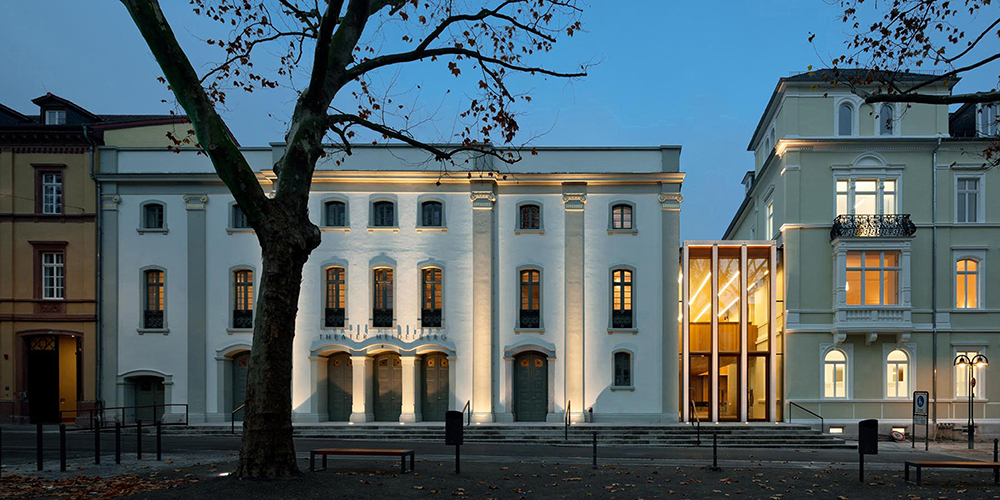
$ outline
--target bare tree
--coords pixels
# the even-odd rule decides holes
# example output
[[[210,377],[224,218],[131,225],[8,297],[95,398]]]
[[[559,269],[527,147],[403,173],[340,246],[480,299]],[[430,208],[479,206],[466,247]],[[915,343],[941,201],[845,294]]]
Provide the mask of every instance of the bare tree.
[[[836,83],[845,84],[869,103],[977,104],[977,112],[995,120],[1000,94],[995,87],[968,93],[946,95],[926,92],[935,85],[948,85],[965,75],[985,72],[992,78],[997,74],[995,64],[1000,58],[1000,13],[991,0],[889,0],[869,2],[867,10],[864,0],[832,0],[842,12],[841,20],[848,30],[845,53],[830,61],[835,68],[860,68],[864,71],[837,71],[830,76]],[[989,163],[996,164],[999,160],[1000,142],[994,132],[984,155]],[[913,72],[919,70],[932,71],[932,75],[915,79]],[[974,31],[966,33],[966,27],[979,25]],[[815,35],[810,34],[809,40],[813,42]]]
[[[586,68],[561,72],[530,62],[550,51],[558,38],[579,32],[581,9],[575,0],[506,0],[478,8],[475,1],[429,0],[192,0],[193,12],[218,22],[225,36],[204,41],[222,51],[223,61],[199,76],[179,43],[157,0],[121,0],[149,47],[175,97],[191,121],[198,142],[253,227],[262,250],[262,274],[255,315],[240,458],[234,476],[244,478],[278,477],[298,474],[292,438],[291,401],[292,346],[303,265],[320,242],[320,230],[309,221],[307,203],[316,162],[330,151],[324,143],[328,138],[348,156],[357,131],[366,130],[378,140],[397,140],[426,151],[436,160],[444,162],[467,154],[492,155],[508,163],[519,159],[515,148],[494,149],[491,144],[512,145],[519,127],[512,106],[531,97],[513,90],[512,75],[566,78],[585,77]],[[277,177],[270,196],[265,193],[217,109],[233,88],[248,91],[276,87],[286,80],[294,84],[296,77],[305,78],[289,121],[284,156],[273,166]],[[453,146],[436,145],[413,132],[413,117],[383,89],[374,91],[373,76],[385,70],[398,71],[414,63],[437,62],[456,78],[471,70],[468,109],[463,106]],[[253,65],[262,49],[278,53],[278,69],[264,73]],[[350,103],[351,110],[332,105],[334,100]]]

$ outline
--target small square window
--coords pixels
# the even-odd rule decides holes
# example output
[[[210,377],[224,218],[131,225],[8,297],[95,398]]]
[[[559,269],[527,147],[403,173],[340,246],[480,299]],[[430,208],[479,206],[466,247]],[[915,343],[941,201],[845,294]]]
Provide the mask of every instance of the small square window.
[[[45,125],[66,125],[66,110],[47,110],[45,113]]]

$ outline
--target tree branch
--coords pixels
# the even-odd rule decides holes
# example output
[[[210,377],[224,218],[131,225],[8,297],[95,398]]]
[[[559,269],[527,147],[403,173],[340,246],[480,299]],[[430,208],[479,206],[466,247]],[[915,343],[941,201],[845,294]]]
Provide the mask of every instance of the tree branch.
[[[425,50],[415,50],[408,52],[379,56],[351,67],[348,71],[348,76],[353,79],[380,67],[417,61],[428,58],[449,55],[462,56],[477,60],[481,63],[495,64],[516,71],[528,73],[538,73],[556,77],[567,78],[583,77],[587,75],[586,71],[574,73],[567,73],[550,70],[540,67],[533,67],[516,65],[496,58],[484,55],[476,51],[455,47],[445,47]]]
[[[1000,91],[989,91],[963,94],[941,95],[919,94],[912,94],[908,93],[898,94],[875,94],[865,98],[865,102],[870,104],[887,102],[900,103],[942,104],[986,103],[1000,101]]]

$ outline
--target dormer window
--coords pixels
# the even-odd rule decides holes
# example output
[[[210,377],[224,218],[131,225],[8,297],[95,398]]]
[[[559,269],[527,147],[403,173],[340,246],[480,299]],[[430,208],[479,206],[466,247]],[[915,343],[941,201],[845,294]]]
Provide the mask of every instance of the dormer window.
[[[980,136],[995,136],[998,132],[998,107],[1000,107],[1000,102],[986,103],[978,105],[978,131]]]
[[[66,110],[45,110],[45,125],[66,125]]]

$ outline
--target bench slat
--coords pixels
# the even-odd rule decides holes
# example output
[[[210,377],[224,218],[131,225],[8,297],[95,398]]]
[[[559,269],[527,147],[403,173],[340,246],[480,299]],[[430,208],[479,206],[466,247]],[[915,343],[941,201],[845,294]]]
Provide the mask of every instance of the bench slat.
[[[961,461],[912,462],[908,461],[907,465],[916,467],[937,468],[996,468],[1000,467],[1000,463],[994,462],[983,462]]]
[[[317,455],[397,455],[414,453],[414,450],[398,449],[316,449],[311,452]]]

